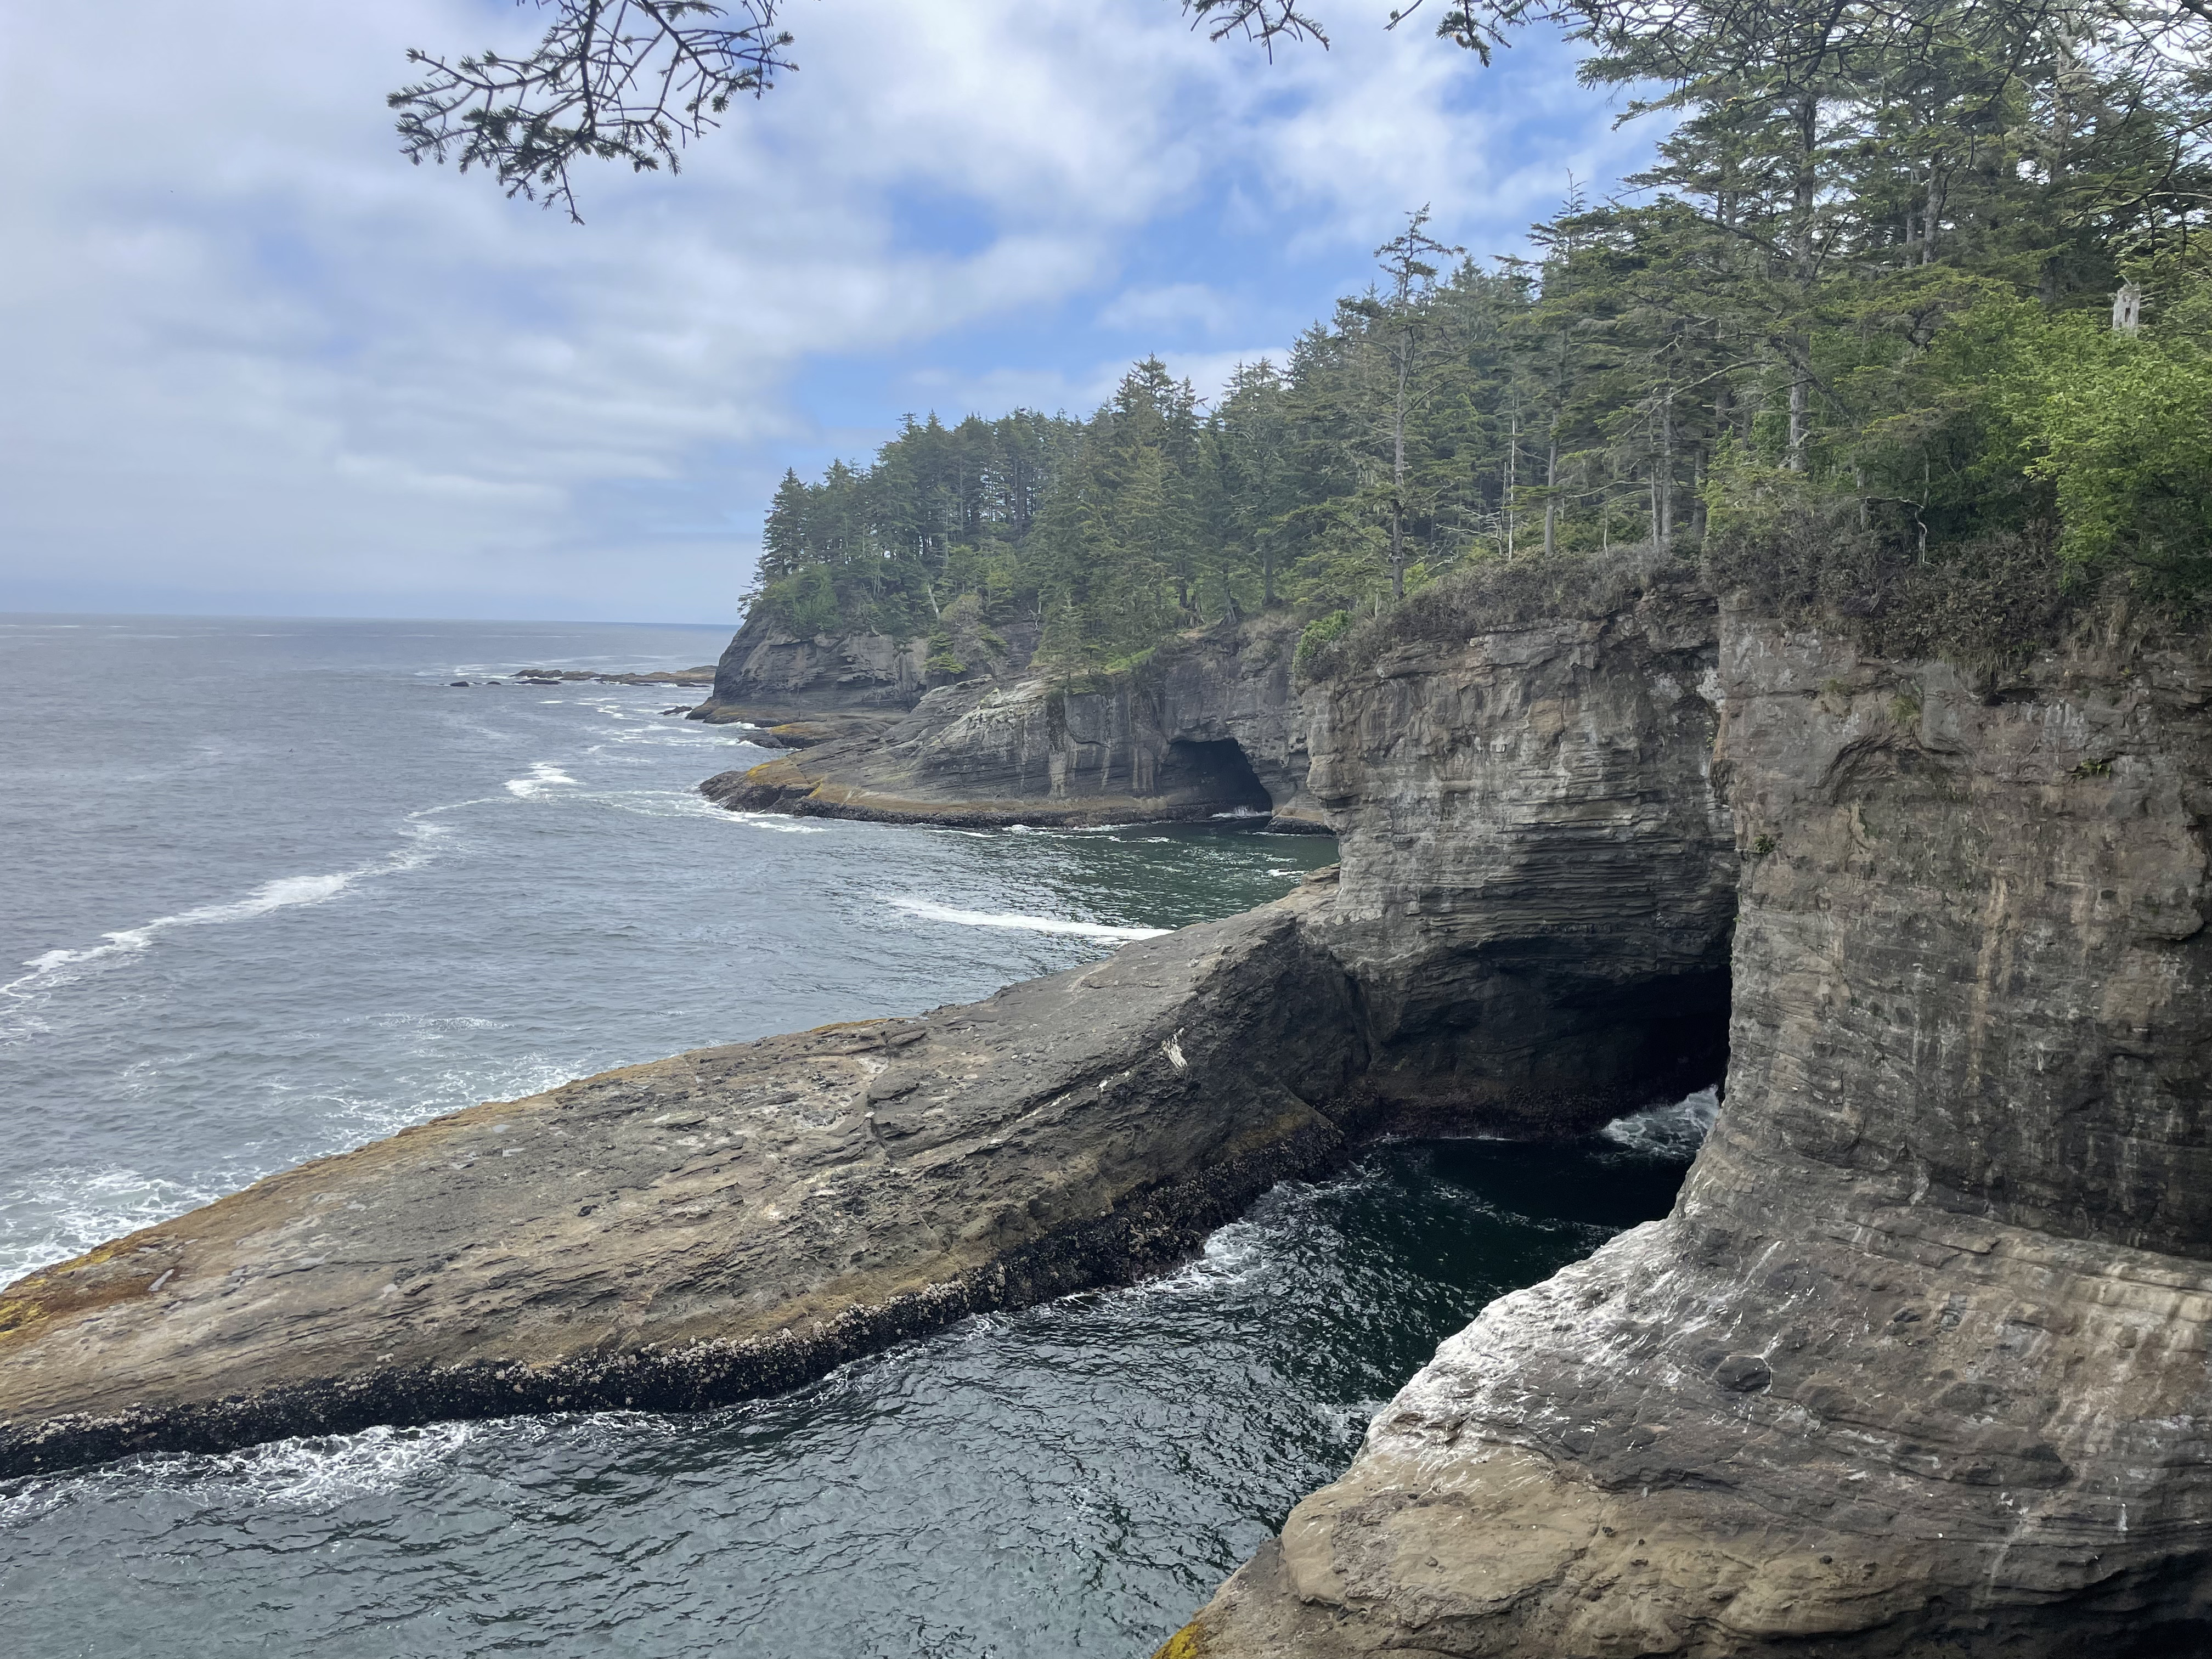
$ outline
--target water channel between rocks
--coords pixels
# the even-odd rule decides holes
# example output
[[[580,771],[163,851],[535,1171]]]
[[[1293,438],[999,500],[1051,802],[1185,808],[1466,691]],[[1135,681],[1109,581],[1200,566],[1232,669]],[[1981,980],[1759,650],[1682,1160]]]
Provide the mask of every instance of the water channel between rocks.
[[[972,998],[1012,980],[1091,960],[1126,937],[1261,903],[1334,854],[1326,839],[1256,835],[1243,825],[991,834],[746,818],[706,806],[690,786],[757,755],[737,732],[664,718],[685,693],[629,687],[451,687],[526,663],[617,669],[710,660],[722,637],[708,631],[507,624],[349,624],[12,617],[0,647],[30,706],[11,732],[0,836],[27,899],[0,917],[0,1063],[12,1118],[0,1155],[0,1276],[9,1277],[283,1167],[465,1103],[702,1044]],[[1710,1103],[1693,1099],[1567,1148],[1468,1141],[1385,1146],[1334,1182],[1282,1186],[1165,1279],[961,1324],[777,1399],[691,1418],[623,1413],[384,1431],[212,1457],[166,1457],[0,1487],[0,1606],[11,1650],[49,1656],[622,1654],[630,1656],[1144,1655],[1315,1487],[1342,1470],[1379,1404],[1483,1304],[1668,1208]]]

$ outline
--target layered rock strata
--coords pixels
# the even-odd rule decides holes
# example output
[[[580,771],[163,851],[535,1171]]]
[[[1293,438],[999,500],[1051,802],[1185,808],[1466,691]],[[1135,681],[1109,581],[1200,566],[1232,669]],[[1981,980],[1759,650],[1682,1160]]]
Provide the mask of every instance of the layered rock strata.
[[[962,1316],[1125,1279],[1176,1260],[1277,1179],[1335,1163],[1361,1126],[1352,1086],[1364,1058],[1350,986],[1307,930],[1328,888],[1323,878],[1277,906],[1128,946],[1104,963],[1015,986],[983,1002],[693,1053],[589,1079],[525,1100],[483,1105],[266,1179],[241,1193],[19,1281],[0,1294],[0,1476],[166,1448],[209,1450],[283,1436],[449,1418],[620,1407],[684,1408],[788,1389],[858,1353]]]
[[[1310,793],[1340,838],[1345,881],[1327,933],[1330,947],[1359,984],[1376,1059],[1368,1085],[1400,1109],[1540,1132],[1571,1132],[1649,1101],[1655,1088],[1686,1091],[1719,1076],[1724,1057],[1737,859],[1729,811],[1712,778],[1717,610],[1680,574],[1661,573],[1620,607],[1401,645],[1306,693]]]
[[[715,665],[709,696],[690,711],[690,717],[714,723],[769,724],[859,711],[897,713],[912,708],[928,689],[966,678],[1006,680],[1028,665],[1040,632],[1035,623],[1006,622],[1002,630],[986,622],[972,594],[950,606],[938,621],[946,654],[932,661],[930,640],[865,632],[810,635],[792,632],[757,611],[749,615]]]
[[[927,690],[897,722],[708,781],[708,797],[737,810],[787,811],[803,815],[973,825],[1094,823],[1267,815],[1286,827],[1326,827],[1304,790],[1307,752],[1291,672],[1296,629],[1279,613],[1253,623],[1196,631],[1159,648],[1151,661],[1103,685],[1067,685],[1046,678],[969,680]]]
[[[1626,1234],[1552,1281],[1494,1303],[1382,1413],[1347,1476],[1310,1498],[1164,1652],[1175,1656],[1718,1656],[2179,1655],[2212,1648],[2212,1026],[2204,924],[2212,712],[2198,656],[2084,648],[1982,684],[1940,664],[1870,661],[1835,640],[1744,619],[1723,633],[1721,748],[1744,863],[1727,1104],[1672,1217]]]
[[[927,643],[871,634],[802,636],[749,620],[736,634],[719,660],[708,698],[690,710],[690,717],[713,723],[773,723],[823,714],[862,710],[896,712],[911,707],[927,688]]]

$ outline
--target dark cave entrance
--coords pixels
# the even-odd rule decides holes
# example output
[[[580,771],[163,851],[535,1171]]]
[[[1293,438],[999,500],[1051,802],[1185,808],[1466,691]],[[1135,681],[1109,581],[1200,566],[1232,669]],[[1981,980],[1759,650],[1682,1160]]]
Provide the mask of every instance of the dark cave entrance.
[[[1481,1133],[1541,1139],[1574,1139],[1618,1116],[1675,1101],[1724,1080],[1729,1053],[1731,981],[1726,931],[1660,970],[1627,975],[1607,973],[1606,945],[1560,938],[1514,941],[1514,947],[1438,952],[1405,965],[1401,976],[1369,988],[1373,1008],[1383,1017],[1367,1085],[1389,1108],[1389,1127],[1416,1136]]]
[[[1210,740],[1176,739],[1169,744],[1162,763],[1158,782],[1159,793],[1176,805],[1193,811],[1257,816],[1272,814],[1274,803],[1239,744],[1232,738]]]

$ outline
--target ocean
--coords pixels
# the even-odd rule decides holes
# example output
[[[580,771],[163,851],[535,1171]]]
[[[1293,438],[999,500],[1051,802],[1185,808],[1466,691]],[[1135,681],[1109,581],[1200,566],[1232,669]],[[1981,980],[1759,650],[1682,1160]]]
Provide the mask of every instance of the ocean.
[[[0,670],[9,690],[1,796],[0,1281],[423,1117],[684,1048],[980,997],[1012,981],[1095,960],[1125,939],[1264,903],[1335,854],[1327,838],[1264,834],[1250,823],[995,831],[850,824],[724,812],[695,793],[705,775],[766,757],[737,729],[667,714],[702,694],[671,687],[516,684],[514,669],[662,670],[712,661],[727,629],[558,624],[21,617],[0,617]],[[618,1413],[383,1431],[0,1484],[0,1610],[10,1650],[33,1656],[697,1656],[1148,1655],[1308,1491],[1340,1473],[1382,1401],[1484,1304],[1667,1208],[1711,1108],[1708,1097],[1663,1105],[1571,1148],[1471,1141],[1386,1145],[1336,1181],[1280,1186],[1183,1268],[1151,1283],[975,1320],[849,1366],[792,1395],[691,1417]]]

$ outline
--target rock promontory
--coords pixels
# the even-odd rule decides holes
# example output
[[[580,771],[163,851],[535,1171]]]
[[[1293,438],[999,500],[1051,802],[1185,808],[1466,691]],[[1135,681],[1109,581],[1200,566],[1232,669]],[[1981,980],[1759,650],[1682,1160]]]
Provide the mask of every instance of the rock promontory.
[[[1884,661],[1831,634],[1738,615],[1723,623],[1717,750],[1742,861],[1726,1104],[1671,1218],[1626,1233],[1553,1280],[1495,1302],[1378,1416],[1351,1472],[1313,1497],[1164,1651],[1180,1659],[1334,1659],[1382,1652],[1462,1656],[1880,1656],[2199,1653],[2212,1644],[2212,1019],[2205,832],[2212,769],[2212,681],[2197,653],[2095,639],[1975,677],[1939,660]]]
[[[964,1316],[1127,1279],[1178,1260],[1278,1178],[1332,1165],[1366,1127],[1355,1084],[1365,1055],[1350,981],[1306,933],[1329,888],[1324,877],[1272,908],[1129,945],[1105,962],[1014,986],[982,1002],[696,1052],[450,1115],[363,1148],[273,1176],[238,1194],[28,1277],[0,1291],[0,1476],[161,1449],[212,1450],[285,1436],[443,1419],[621,1407],[686,1408],[789,1389],[857,1354]]]
[[[1129,945],[1099,965],[1013,987],[981,1004],[702,1051],[459,1113],[297,1170],[0,1291],[0,1468],[20,1472],[160,1447],[211,1448],[374,1423],[613,1406],[693,1406],[790,1387],[848,1357],[979,1309],[1010,1305],[1164,1267],[1279,1176],[1330,1168],[1364,1139],[1393,1131],[1570,1132],[1717,1072],[1711,961],[1733,901],[1710,866],[1733,854],[1703,784],[1713,715],[1690,685],[1713,664],[1711,617],[1659,594],[1644,615],[1537,629],[1508,623],[1344,696],[1328,750],[1346,797],[1332,809],[1362,858],[1396,861],[1356,875],[1362,907],[1343,914],[1336,878],[1316,878],[1277,906]],[[1281,699],[1241,705],[1220,690],[1290,670],[1227,638],[1194,643],[1190,706],[1249,709],[1237,743],[1264,756]],[[1447,1024],[1409,1017],[1403,988],[1432,978],[1486,989]],[[1629,987],[1641,1000],[1632,1039],[1603,1040],[1602,1010]],[[1362,698],[1401,698],[1426,714],[1403,742]],[[1551,1018],[1555,1045],[1531,1045],[1533,1018]],[[1449,710],[1489,725],[1454,736]]]
[[[1077,678],[1009,671],[921,689],[902,716],[849,729],[799,753],[716,776],[702,786],[708,798],[735,810],[783,811],[799,815],[978,826],[1089,824],[1236,817],[1272,817],[1279,828],[1327,830],[1327,818],[1306,793],[1305,727],[1292,675],[1297,629],[1287,612],[1272,612],[1253,621],[1190,630],[1121,672]],[[755,723],[791,717],[791,707],[735,702],[716,703],[725,719],[751,709]],[[759,679],[731,682],[733,700]]]
[[[1714,776],[1717,609],[1679,567],[1631,565],[1613,578],[1547,594],[1540,615],[1432,601],[1420,629],[1405,629],[1304,690],[1309,793],[1340,840],[1344,884],[1326,924],[1330,949],[1360,987],[1374,1057],[1367,1084],[1409,1122],[1431,1109],[1443,1127],[1480,1121],[1497,1132],[1576,1133],[1667,1092],[1677,1096],[1719,1077],[1726,1059],[1730,934],[1735,915],[1738,859],[1729,805]]]
[[[929,819],[979,802],[1019,814],[1184,809],[1174,746],[1228,744],[1276,815],[1309,813],[1339,833],[1344,869],[1271,908],[1158,939],[976,1004],[707,1050],[462,1113],[269,1181],[0,1291],[0,1472],[386,1422],[604,1406],[690,1407],[788,1387],[849,1356],[964,1314],[1127,1278],[1172,1261],[1277,1177],[1326,1169],[1367,1137],[1400,1130],[1560,1134],[1726,1068],[1725,1104],[1673,1213],[1482,1312],[1380,1413],[1346,1475],[1308,1498],[1163,1651],[1176,1659],[1340,1659],[1388,1653],[1506,1659],[1908,1659],[1908,1656],[2168,1656],[2212,1650],[2212,677],[2203,647],[2105,616],[2060,647],[1978,665],[1875,653],[1844,629],[1717,607],[1680,563],[1638,555],[1578,585],[1543,571],[1419,599],[1296,672],[1272,618],[1188,637],[1121,687],[1027,691],[1018,673],[825,710],[810,746],[710,787],[731,805]]]

